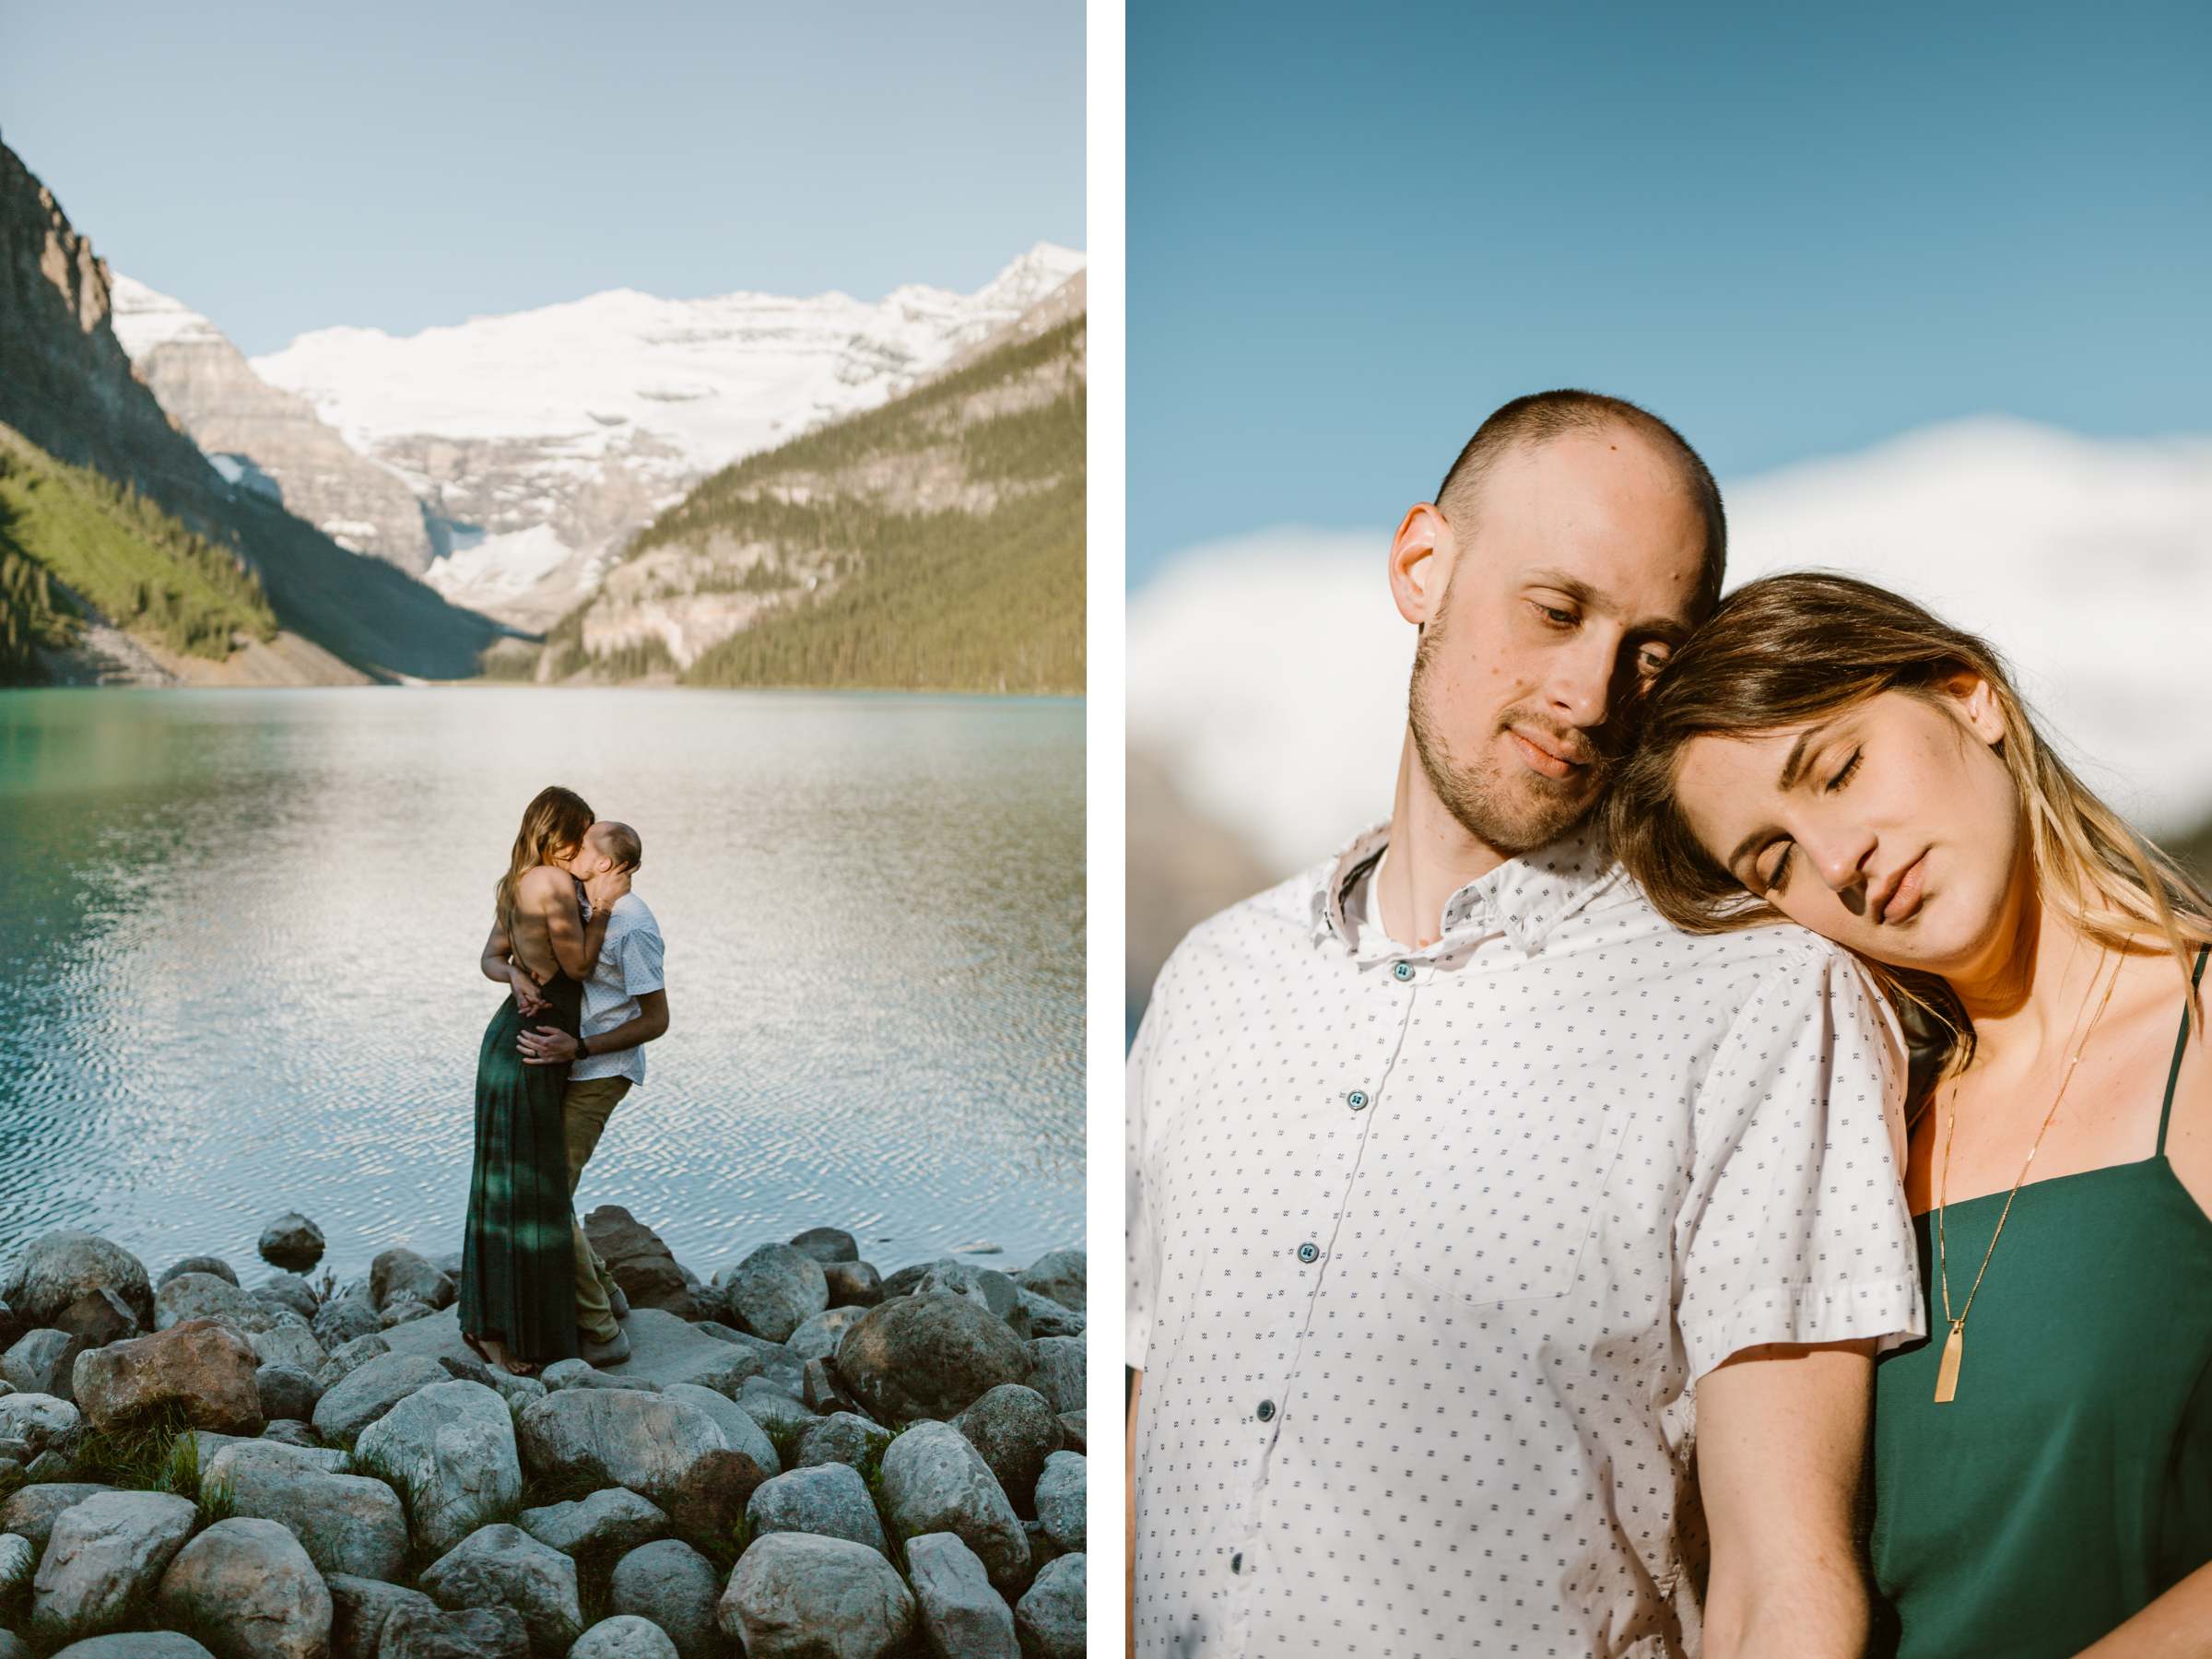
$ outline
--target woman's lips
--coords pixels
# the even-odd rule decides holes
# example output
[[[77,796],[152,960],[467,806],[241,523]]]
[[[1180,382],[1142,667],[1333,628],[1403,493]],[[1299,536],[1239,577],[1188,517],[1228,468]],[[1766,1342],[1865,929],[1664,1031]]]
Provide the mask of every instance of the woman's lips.
[[[1926,857],[1925,853],[1907,869],[1884,904],[1880,923],[1886,925],[1905,921],[1918,909],[1924,890]]]
[[[1564,779],[1582,769],[1583,763],[1570,759],[1538,745],[1516,730],[1509,728],[1508,735],[1515,743],[1524,759],[1532,769],[1556,779]]]

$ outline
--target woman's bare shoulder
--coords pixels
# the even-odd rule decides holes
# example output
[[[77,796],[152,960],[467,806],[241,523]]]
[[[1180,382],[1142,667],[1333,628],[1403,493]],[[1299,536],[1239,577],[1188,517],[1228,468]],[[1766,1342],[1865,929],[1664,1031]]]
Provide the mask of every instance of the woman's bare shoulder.
[[[549,865],[539,865],[525,871],[517,878],[516,890],[519,897],[536,901],[561,895],[569,890],[572,878],[563,870]]]

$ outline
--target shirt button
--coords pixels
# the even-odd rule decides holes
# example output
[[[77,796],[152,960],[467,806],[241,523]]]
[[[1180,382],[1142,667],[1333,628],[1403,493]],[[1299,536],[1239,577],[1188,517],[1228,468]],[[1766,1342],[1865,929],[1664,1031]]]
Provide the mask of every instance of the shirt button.
[[[1296,1252],[1298,1259],[1303,1263],[1311,1263],[1318,1259],[1319,1252],[1317,1246],[1310,1241],[1300,1243]]]
[[[1348,1106],[1354,1111],[1363,1110],[1369,1103],[1369,1098],[1364,1090],[1355,1089],[1348,1092],[1345,1098]]]
[[[1232,1553],[1230,1563],[1232,1572],[1241,1572],[1241,1551]]]
[[[1259,1403],[1256,1413],[1258,1419],[1264,1422],[1271,1420],[1277,1408],[1271,1400],[1264,1400]]]
[[[1409,962],[1400,961],[1394,964],[1393,971],[1394,978],[1401,982],[1410,981],[1414,975],[1414,969]]]

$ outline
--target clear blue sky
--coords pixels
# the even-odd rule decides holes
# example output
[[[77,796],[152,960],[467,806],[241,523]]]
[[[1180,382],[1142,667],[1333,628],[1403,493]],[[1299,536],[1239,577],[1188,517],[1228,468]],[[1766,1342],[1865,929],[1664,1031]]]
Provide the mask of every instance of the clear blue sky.
[[[1792,6],[1187,5],[1129,0],[1129,580],[1137,585],[1191,543],[1284,522],[1388,529],[1409,502],[1425,498],[1479,418],[1510,395],[1555,384],[1587,384],[1643,402],[1677,424],[1725,480],[1950,417],[1999,411],[2102,436],[2212,430],[2212,9],[2199,5]]]
[[[643,0],[614,5],[406,0],[339,6],[241,0],[198,6],[108,0],[96,6],[10,6],[0,28],[0,135],[49,186],[102,256],[215,319],[248,353],[274,348],[307,328],[346,322],[401,332],[629,287],[677,298],[752,289],[805,295],[833,288],[870,299],[909,281],[971,290],[1038,240],[1084,247],[1084,34],[1080,0],[964,0],[941,7],[871,0],[771,6]]]

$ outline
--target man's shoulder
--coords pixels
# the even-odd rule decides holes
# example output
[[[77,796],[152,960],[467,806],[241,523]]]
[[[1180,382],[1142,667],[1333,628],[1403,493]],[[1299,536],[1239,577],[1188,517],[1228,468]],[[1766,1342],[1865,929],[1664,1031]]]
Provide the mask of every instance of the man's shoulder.
[[[1636,960],[1651,977],[1673,979],[1686,972],[1702,977],[1720,1002],[1745,1003],[1769,982],[1791,979],[1812,980],[1824,977],[1839,963],[1855,974],[1863,972],[1850,950],[1796,924],[1782,921],[1720,932],[1692,933],[1678,929],[1661,915],[1633,881],[1624,877],[1588,912],[1588,946]]]
[[[618,927],[624,932],[643,932],[659,938],[661,933],[655,914],[642,898],[633,890],[624,894],[615,902],[610,914],[610,927]]]

